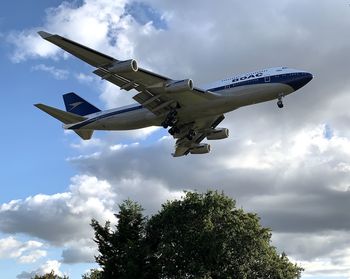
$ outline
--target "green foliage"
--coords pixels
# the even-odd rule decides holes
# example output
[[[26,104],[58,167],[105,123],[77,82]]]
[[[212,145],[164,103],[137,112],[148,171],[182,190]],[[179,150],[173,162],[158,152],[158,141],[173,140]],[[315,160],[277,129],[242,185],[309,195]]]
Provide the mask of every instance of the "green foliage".
[[[90,271],[82,276],[82,279],[101,279],[102,277],[102,272],[100,270],[96,269],[91,269]]]
[[[99,225],[97,221],[93,220],[92,225],[95,231],[95,240],[98,244],[100,254],[96,259],[102,268],[102,278],[213,278],[258,279],[262,278],[285,279],[291,279],[300,278],[302,269],[289,261],[285,254],[279,255],[270,243],[271,233],[269,229],[261,227],[258,216],[236,208],[234,200],[220,193],[209,191],[203,194],[187,192],[182,200],[169,201],[162,205],[162,209],[148,220],[143,217],[141,206],[129,200],[120,205],[120,212],[116,215],[120,221],[113,232],[108,222],[103,226]]]
[[[144,241],[145,237],[145,218],[142,214],[143,208],[135,202],[128,200],[120,205],[120,211],[116,216],[118,219],[118,224],[114,232],[110,229],[110,223],[106,222],[105,226],[101,226],[96,220],[92,220],[92,224],[91,224],[95,231],[95,241],[98,245],[98,248],[100,253],[96,258],[97,263],[99,263],[103,270],[101,278],[142,278],[145,261]]]
[[[36,275],[31,279],[69,279],[69,277],[65,276],[61,277],[57,275],[55,275],[54,271],[51,271],[51,272],[44,275],[38,276],[40,275]]]
[[[301,269],[290,263],[285,256],[280,257],[270,243],[271,233],[269,229],[260,226],[258,215],[250,213],[246,213],[241,209],[236,209],[234,201],[225,195],[210,191],[204,194],[187,192],[183,200],[168,202],[162,206],[162,210],[156,215],[151,218],[148,224],[148,240],[151,244],[152,257],[157,278],[267,278],[280,278],[287,279],[300,277]]]

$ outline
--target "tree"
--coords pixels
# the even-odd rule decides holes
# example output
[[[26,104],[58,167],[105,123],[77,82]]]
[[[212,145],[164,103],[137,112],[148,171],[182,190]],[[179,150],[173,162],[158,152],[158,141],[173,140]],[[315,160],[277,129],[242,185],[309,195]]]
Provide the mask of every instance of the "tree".
[[[54,271],[51,271],[51,272],[44,275],[36,275],[31,279],[69,279],[69,277],[65,276],[61,277],[55,274]]]
[[[130,201],[120,207],[119,222],[115,232],[110,231],[109,222],[102,228],[97,222],[93,223],[100,254],[97,259],[103,269],[103,274],[111,274],[115,276],[110,278],[203,278],[211,279],[227,278],[244,279],[248,278],[257,279],[263,278],[284,279],[291,279],[300,278],[302,269],[296,265],[291,263],[285,254],[279,255],[276,250],[271,244],[271,231],[261,226],[257,215],[252,213],[246,213],[241,209],[236,209],[234,200],[217,192],[209,191],[204,194],[187,192],[181,200],[169,201],[162,205],[162,209],[147,221],[142,215],[140,206]],[[125,277],[126,273],[130,277]]]
[[[96,269],[92,269],[87,273],[85,273],[82,277],[82,279],[101,279],[102,277],[102,272],[100,270]]]
[[[109,221],[102,227],[96,220],[92,220],[92,224],[91,224],[95,231],[95,241],[98,245],[98,248],[100,253],[96,258],[97,263],[102,267],[101,278],[142,278],[144,269],[145,259],[144,241],[145,237],[145,218],[142,213],[143,210],[141,206],[136,203],[129,200],[126,200],[121,204],[119,213],[115,215],[118,219],[118,223],[114,232],[113,230],[112,232]]]

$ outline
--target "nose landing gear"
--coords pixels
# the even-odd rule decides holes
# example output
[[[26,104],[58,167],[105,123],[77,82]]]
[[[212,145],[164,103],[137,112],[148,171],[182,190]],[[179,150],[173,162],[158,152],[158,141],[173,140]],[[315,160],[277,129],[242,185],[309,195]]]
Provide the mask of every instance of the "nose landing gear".
[[[277,103],[277,105],[279,108],[283,108],[284,106],[282,99],[283,98],[283,94],[279,95]]]

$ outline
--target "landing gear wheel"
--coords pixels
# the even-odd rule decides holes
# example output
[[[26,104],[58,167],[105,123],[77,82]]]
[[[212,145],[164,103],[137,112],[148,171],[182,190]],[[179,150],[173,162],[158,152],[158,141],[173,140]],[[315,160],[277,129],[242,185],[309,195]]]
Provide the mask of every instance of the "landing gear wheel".
[[[168,117],[170,117],[171,118],[176,116],[177,115],[177,111],[175,110],[171,110],[168,115]]]
[[[284,96],[285,95],[281,94],[278,96],[278,100],[277,105],[279,108],[283,108],[284,107],[282,99]]]
[[[174,126],[176,124],[177,120],[176,115],[177,115],[177,111],[175,110],[171,110],[166,117],[166,119],[161,123],[162,127],[166,129],[170,126]]]
[[[167,122],[168,121],[165,121],[161,123],[162,127],[165,129],[167,129],[169,126]]]
[[[284,106],[282,100],[280,100],[277,102],[277,106],[280,108],[283,108]]]
[[[193,140],[193,139],[195,135],[195,131],[194,130],[190,130],[186,137],[188,140]]]
[[[174,126],[177,122],[177,118],[176,117],[172,117],[174,118],[169,119],[169,126]]]
[[[168,132],[169,132],[170,135],[172,135],[176,134],[180,132],[179,127],[178,129],[175,125],[174,127],[170,128]]]

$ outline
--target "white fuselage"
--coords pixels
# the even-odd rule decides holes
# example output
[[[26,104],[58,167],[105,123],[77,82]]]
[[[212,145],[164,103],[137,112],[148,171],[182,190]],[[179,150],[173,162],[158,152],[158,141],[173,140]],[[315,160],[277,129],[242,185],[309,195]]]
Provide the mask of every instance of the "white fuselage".
[[[240,107],[272,100],[285,96],[299,89],[312,79],[312,75],[306,72],[285,67],[278,67],[244,74],[221,80],[205,86],[203,89],[215,94],[216,98],[210,100],[203,98],[203,102],[197,102],[195,106],[189,106],[178,109],[178,118],[189,122],[200,118],[220,115],[236,109]],[[65,128],[70,129],[112,130],[126,130],[137,129],[152,126],[160,126],[166,115],[156,115],[140,105],[132,105],[115,109],[100,112],[89,115],[87,120],[70,125],[66,125]]]

